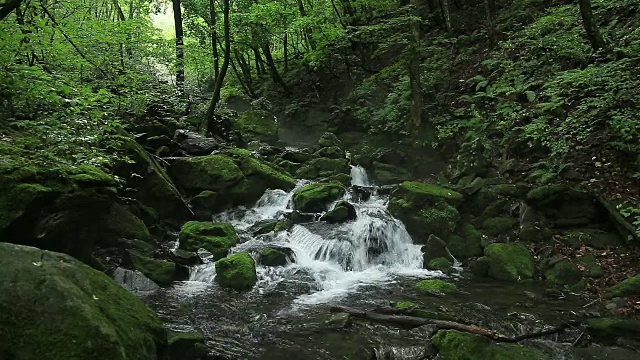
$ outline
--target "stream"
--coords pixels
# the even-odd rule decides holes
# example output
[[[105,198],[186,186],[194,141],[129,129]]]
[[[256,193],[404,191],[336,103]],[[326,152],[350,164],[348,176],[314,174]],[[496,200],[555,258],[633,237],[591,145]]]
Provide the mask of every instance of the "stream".
[[[417,281],[428,278],[447,278],[442,272],[423,270],[421,246],[415,245],[402,223],[386,211],[388,195],[369,182],[365,169],[352,166],[352,186],[342,198],[355,205],[358,219],[341,224],[333,224],[317,221],[295,225],[290,231],[253,236],[250,228],[260,221],[280,218],[291,211],[291,201],[294,191],[310,182],[301,180],[291,192],[268,190],[253,208],[238,208],[218,215],[212,220],[233,223],[242,241],[231,252],[247,251],[254,254],[267,245],[291,248],[295,255],[295,262],[279,267],[257,266],[258,282],[250,292],[238,293],[222,289],[215,282],[215,265],[211,262],[191,268],[190,280],[177,283],[145,298],[172,331],[200,331],[207,337],[209,351],[219,359],[359,359],[422,359],[428,352],[427,339],[435,330],[428,326],[410,330],[400,330],[380,325],[355,321],[350,327],[330,319],[329,306],[337,304],[365,309],[388,305],[391,301],[410,301],[427,310],[452,315],[467,322],[493,329],[510,336],[539,330],[577,315],[572,309],[581,309],[584,300],[570,294],[562,300],[550,300],[536,283],[504,284],[497,282],[471,280],[452,274],[462,292],[444,297],[429,297],[416,291],[414,286]],[[561,359],[581,332],[569,330],[560,338],[530,340],[529,345],[539,347]]]

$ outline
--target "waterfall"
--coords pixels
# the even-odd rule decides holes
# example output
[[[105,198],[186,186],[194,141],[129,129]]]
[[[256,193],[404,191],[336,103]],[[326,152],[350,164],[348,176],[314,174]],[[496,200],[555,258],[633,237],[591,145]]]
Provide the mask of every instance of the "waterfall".
[[[303,272],[313,281],[312,288],[317,291],[301,295],[294,301],[299,304],[313,304],[324,303],[342,298],[362,286],[390,282],[397,276],[427,277],[441,274],[422,269],[422,255],[420,246],[414,244],[403,223],[390,215],[386,208],[388,196],[376,194],[376,188],[371,186],[365,169],[359,166],[351,166],[352,185],[370,188],[372,195],[363,201],[355,200],[348,194],[342,199],[352,201],[357,213],[357,219],[340,224],[317,222],[297,224],[289,231],[253,237],[248,230],[257,222],[272,219],[281,219],[292,210],[291,200],[295,191],[309,182],[300,180],[292,192],[269,189],[251,209],[237,209],[218,215],[213,221],[231,222],[245,241],[234,248],[231,252],[246,251],[252,252],[264,246],[273,245],[288,247],[294,252],[297,261],[282,268],[266,268],[259,266],[257,270],[259,279],[258,287],[276,284],[292,274]],[[193,267],[189,280],[197,282],[212,282],[215,277],[215,267],[211,263]]]

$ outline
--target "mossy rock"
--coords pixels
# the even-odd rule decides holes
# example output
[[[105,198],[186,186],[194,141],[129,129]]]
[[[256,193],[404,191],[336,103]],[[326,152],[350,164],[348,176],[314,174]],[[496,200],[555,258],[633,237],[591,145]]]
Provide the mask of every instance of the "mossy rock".
[[[619,234],[607,232],[597,229],[587,229],[574,229],[564,232],[562,236],[562,241],[567,244],[577,249],[584,245],[597,249],[602,249],[618,247],[625,245]]]
[[[299,168],[295,173],[295,177],[297,178],[306,179],[316,179],[320,174],[319,170],[313,166],[309,165],[304,165]]]
[[[554,184],[552,185],[546,185],[535,188],[531,190],[527,193],[526,198],[527,202],[534,204],[538,206],[543,206],[548,203],[554,200],[555,197],[560,194],[574,190],[574,186],[563,184]]]
[[[259,256],[259,262],[261,265],[274,267],[279,266],[284,266],[295,261],[295,254],[291,249],[282,247],[270,247],[264,249],[260,251]]]
[[[169,348],[169,359],[193,360],[208,359],[208,352],[205,341],[206,340],[203,334],[198,332],[179,332],[177,333],[171,333],[168,340]]]
[[[335,134],[329,132],[325,132],[321,137],[318,142],[319,147],[339,147],[341,144],[341,142]]]
[[[131,262],[132,268],[141,272],[147,277],[159,285],[169,285],[173,280],[176,267],[175,263],[167,261],[158,260],[147,257],[130,250],[128,253]]]
[[[460,217],[458,210],[444,201],[437,201],[429,205],[414,206],[414,204],[400,197],[392,196],[387,209],[395,217],[403,221],[408,231],[417,243],[424,243],[425,239],[431,234],[445,238],[454,232]]]
[[[309,184],[296,191],[293,196],[294,209],[304,212],[321,212],[326,210],[329,203],[338,199],[343,192],[343,187],[337,183],[320,183],[316,184]]]
[[[373,162],[373,176],[375,179],[377,184],[384,185],[391,184],[395,184],[410,180],[413,176],[406,170],[397,166],[392,165],[379,162]]]
[[[548,282],[553,285],[562,286],[568,285],[568,286],[577,284],[583,279],[583,275],[577,265],[571,261],[564,259],[554,264],[554,266],[545,272],[545,276]]]
[[[308,152],[302,151],[287,150],[281,154],[281,158],[286,161],[289,161],[295,163],[303,164],[308,162],[318,157]]]
[[[640,321],[638,320],[614,318],[596,318],[587,320],[587,329],[589,334],[598,341],[602,341],[612,343],[618,343],[620,338],[632,340],[638,342],[640,341]]]
[[[491,265],[491,261],[488,257],[484,256],[477,259],[470,264],[469,269],[472,274],[477,277],[484,277],[488,276],[489,270]]]
[[[320,218],[321,221],[325,221],[331,223],[340,223],[348,221],[355,220],[357,216],[356,210],[353,205],[346,201],[339,201],[333,209],[329,211]]]
[[[349,160],[344,159],[318,158],[310,161],[307,165],[314,167],[318,172],[320,176],[330,176],[336,174],[343,173],[348,174],[350,173]]]
[[[636,275],[625,280],[607,289],[605,297],[609,298],[618,297],[635,296],[640,295],[640,275]]]
[[[202,248],[210,252],[213,256],[215,260],[225,257],[231,248],[237,244],[239,240],[238,236],[233,226],[227,223],[218,223],[191,221],[183,225],[179,234],[179,239],[180,243],[179,248],[188,251],[195,252],[199,249]]]
[[[437,236],[432,234],[428,238],[425,245],[420,249],[423,253],[423,263],[425,267],[433,260],[439,258],[450,258],[449,253],[447,249],[447,244],[441,239]]]
[[[246,291],[251,290],[257,281],[257,277],[255,263],[252,257],[246,252],[238,253],[219,260],[215,262],[216,271],[216,275],[215,279],[221,286],[239,291]]]
[[[427,263],[426,269],[430,270],[434,270],[441,271],[445,273],[451,273],[453,270],[453,263],[450,259],[442,257],[431,260],[428,264]]]
[[[482,239],[482,233],[476,229],[473,225],[467,222],[462,222],[457,227],[454,234],[446,238],[446,243],[448,248],[453,256],[460,259],[475,257],[483,254]]]
[[[249,110],[241,113],[236,119],[236,127],[246,141],[250,141],[255,140],[267,142],[273,142],[278,140],[278,127],[277,120],[274,115],[262,110]]]
[[[284,160],[280,160],[275,162],[276,165],[284,169],[288,172],[292,174],[296,173],[302,166],[300,163],[295,163],[290,161]]]
[[[321,182],[330,182],[339,183],[345,187],[347,187],[351,186],[351,181],[352,179],[350,174],[342,173],[338,174],[335,174],[325,178],[321,179]]]
[[[436,279],[431,280],[423,280],[419,282],[415,285],[418,290],[425,293],[432,294],[449,294],[454,293],[458,291],[456,285],[451,283],[446,282]]]
[[[488,245],[485,249],[485,255],[489,260],[489,264],[488,275],[496,279],[508,281],[517,281],[532,278],[533,274],[534,266],[533,258],[528,250],[524,245],[515,243],[505,244],[496,243]]]
[[[494,218],[491,218],[484,220],[481,227],[483,232],[490,236],[496,237],[500,237],[505,235],[511,232],[516,228],[518,221],[515,219],[507,217],[498,217]]]
[[[9,187],[3,189],[0,195],[0,230],[7,228],[12,222],[24,214],[27,209],[39,199],[43,199],[54,192],[51,188],[39,184],[23,183],[15,185],[6,182],[4,186]],[[0,178],[0,180],[8,180]]]
[[[0,342],[0,359],[36,359],[69,360],[93,359],[100,360],[148,360],[163,359],[167,357],[167,346],[166,331],[161,321],[134,295],[120,287],[106,275],[66,255],[18,245],[0,243],[0,266],[11,271],[0,271],[0,321],[3,338]]]
[[[339,147],[335,146],[332,146],[328,147],[323,147],[321,148],[316,152],[313,154],[317,157],[323,158],[338,159],[345,159],[346,157],[346,152],[342,149]]]
[[[119,204],[114,203],[107,214],[102,218],[101,223],[108,232],[119,238],[136,239],[146,241],[151,238],[149,231],[144,222],[134,215],[126,208]]]
[[[274,228],[274,232],[288,231],[289,230],[293,227],[293,222],[289,219],[280,219]]]
[[[414,206],[419,206],[428,203],[433,203],[438,200],[442,200],[453,206],[460,204],[463,200],[463,195],[453,190],[436,185],[416,182],[411,182],[407,181],[402,183],[393,193],[394,197],[403,199]]]
[[[186,190],[191,191],[199,192],[206,190],[217,192],[224,190],[238,183],[244,179],[244,174],[232,158],[224,155],[209,155],[196,157],[175,159],[171,167],[171,174],[176,183]]]
[[[249,229],[253,236],[256,236],[266,234],[268,233],[273,232],[279,221],[274,219],[269,219],[267,220],[263,220],[256,223]]]
[[[413,308],[417,306],[416,304],[410,301],[399,301],[394,304],[394,307],[398,309],[404,309]]]
[[[576,263],[580,265],[584,268],[585,275],[589,277],[596,278],[600,278],[604,276],[604,271],[602,267],[598,263],[596,258],[593,254],[589,254],[577,259],[576,258]],[[640,285],[639,287],[639,295],[640,293]]]
[[[438,357],[444,360],[509,360],[513,359],[540,360],[549,358],[542,351],[522,345],[493,343],[485,337],[479,335],[456,331],[457,330],[439,330],[431,339],[432,343],[438,351]]]

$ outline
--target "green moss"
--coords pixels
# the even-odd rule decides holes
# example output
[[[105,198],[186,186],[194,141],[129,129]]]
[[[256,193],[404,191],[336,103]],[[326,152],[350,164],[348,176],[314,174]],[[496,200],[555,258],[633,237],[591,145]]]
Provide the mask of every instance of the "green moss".
[[[295,192],[293,196],[293,202],[295,209],[304,212],[320,212],[326,210],[328,203],[337,200],[344,190],[341,185],[337,183],[319,183],[317,184],[311,184],[303,187]]]
[[[498,217],[494,218],[486,219],[482,224],[482,229],[487,235],[495,237],[499,237],[502,235],[508,234],[510,232],[516,227],[518,222],[516,219],[505,217]]]
[[[547,185],[536,188],[529,191],[526,196],[527,201],[538,205],[542,205],[553,199],[556,195],[572,190],[572,186],[564,184],[555,184],[553,185]]]
[[[442,199],[452,204],[457,204],[463,200],[463,195],[450,189],[431,184],[415,182],[403,182],[395,192],[400,192],[401,196],[412,202],[415,200],[425,200]]]
[[[554,285],[558,285],[562,286],[567,285],[574,285],[580,282],[583,278],[582,273],[574,263],[565,259],[555,264],[551,269],[549,269],[545,272],[545,276],[548,282]]]
[[[0,242],[0,267],[12,270],[0,272],[0,322],[2,329],[3,338],[0,342],[0,359],[19,359],[81,360],[89,358],[99,360],[146,360],[166,358],[166,331],[163,325],[141,300],[126,290],[118,287],[112,279],[67,255]]]
[[[346,152],[339,147],[335,146],[331,146],[329,147],[325,147],[321,148],[316,152],[314,154],[315,156],[320,157],[335,159],[344,159],[346,156]]]
[[[103,218],[101,222],[109,232],[119,237],[130,239],[149,240],[151,237],[149,231],[143,221],[141,220],[120,204],[114,203],[108,212]]]
[[[592,253],[577,259],[577,263],[583,266],[586,275],[593,278],[600,278],[604,276],[604,271],[597,261],[595,256]]]
[[[453,269],[453,262],[447,258],[442,257],[431,260],[428,264],[426,268],[430,270],[438,270],[447,273],[451,272]]]
[[[322,181],[325,182],[330,182],[339,183],[345,187],[349,187],[351,184],[351,178],[350,174],[340,173],[341,174],[336,174],[329,177],[323,179]]]
[[[203,359],[208,357],[208,353],[205,342],[206,340],[203,334],[198,332],[182,332],[171,334],[169,338],[169,359]]]
[[[452,293],[457,292],[457,287],[453,284],[445,282],[441,280],[433,279],[435,280],[424,280],[417,283],[416,286],[417,289],[423,292],[430,293],[437,293],[448,294]]]
[[[416,307],[416,304],[412,302],[408,301],[400,301],[395,303],[395,307],[399,309],[404,309]]]
[[[456,233],[446,238],[447,246],[454,257],[461,259],[479,256],[483,254],[482,241],[482,234],[471,224],[467,222],[462,222],[456,229]]]
[[[196,252],[199,248],[203,248],[212,253],[215,260],[225,257],[230,249],[238,243],[239,239],[235,230],[231,224],[225,223],[218,223],[191,221],[184,224],[181,229],[179,236],[180,244],[179,248],[187,251]]]
[[[226,189],[241,181],[244,177],[243,173],[231,157],[220,155],[210,155],[190,158],[182,158],[175,160],[171,167],[171,173],[173,178],[182,188],[192,191],[200,191],[204,190],[219,191]]]
[[[485,337],[479,335],[461,332],[454,330],[440,330],[435,334],[431,340],[434,346],[439,350],[438,354],[439,358],[446,360],[506,360],[519,359],[534,360],[547,358],[544,353],[537,349],[527,347],[522,345],[508,344],[499,344],[493,343]]]
[[[158,260],[143,256],[132,251],[129,251],[129,256],[131,260],[132,267],[142,273],[150,279],[160,285],[168,285],[172,282],[176,268],[175,263],[171,262]]]
[[[438,236],[445,237],[453,233],[460,218],[458,211],[453,207],[444,202],[440,202],[434,206],[420,210],[417,215],[419,222],[430,232]]]
[[[6,228],[15,220],[20,217],[31,204],[38,199],[43,197],[53,192],[51,188],[37,184],[22,183],[12,187],[2,189],[0,196],[0,230]],[[11,186],[11,184],[6,185]]]
[[[349,160],[345,159],[317,158],[310,161],[308,164],[310,166],[317,170],[319,174],[324,176],[328,176],[341,173],[350,174]]]
[[[260,264],[267,266],[284,266],[288,264],[291,257],[283,251],[275,248],[268,248],[260,251]]]
[[[636,341],[640,341],[640,321],[628,319],[608,318],[596,318],[587,320],[587,327],[590,335],[596,339],[602,341],[618,342],[618,338],[623,338],[632,339]]]
[[[290,230],[293,225],[293,223],[288,219],[284,219],[279,221],[278,222],[274,228],[274,232],[278,232]]]
[[[605,295],[607,298],[631,296],[640,295],[640,275],[636,275],[625,280],[611,287],[606,291]]]
[[[249,110],[241,113],[236,120],[236,126],[246,140],[256,140],[269,142],[277,140],[278,136],[277,131],[278,127],[276,119],[274,115],[262,110]]]
[[[341,142],[335,134],[329,132],[325,132],[321,137],[318,142],[318,144],[322,147],[329,147],[340,146]]]
[[[318,169],[313,166],[309,165],[305,165],[301,167],[295,172],[295,174],[296,178],[307,179],[314,179],[318,177],[319,173]]]
[[[606,248],[622,246],[624,243],[618,233],[608,233],[598,229],[573,229],[563,233],[562,240],[565,243],[575,248],[579,248],[583,245],[598,249],[606,249]]]
[[[395,184],[403,182],[408,180],[412,178],[411,174],[406,170],[402,168],[392,165],[378,162],[373,162],[373,174],[378,184],[384,185],[389,184]]]
[[[268,188],[274,189],[278,188],[279,189],[291,190],[295,185],[295,181],[288,172],[268,162],[259,160],[251,156],[245,156],[237,157],[236,161],[237,165],[250,183],[252,187],[261,189],[260,196]]]
[[[485,256],[479,258],[470,264],[470,269],[469,269],[472,274],[477,277],[485,277],[488,275],[489,269],[491,265],[491,262],[489,258]]]
[[[420,249],[423,253],[423,259],[425,265],[429,263],[433,260],[439,258],[448,258],[449,254],[447,250],[447,244],[441,239],[435,235],[431,234],[428,238],[425,245]]]
[[[497,195],[513,198],[517,198],[519,197],[521,192],[519,188],[514,184],[500,184],[496,185],[492,185],[491,188]]]
[[[528,249],[523,244],[489,244],[485,249],[485,254],[489,260],[489,268],[488,272],[489,276],[500,280],[511,281],[517,281],[532,278],[534,266],[532,257]]]
[[[216,272],[216,280],[221,286],[233,289],[239,291],[246,291],[251,289],[257,281],[255,262],[247,252],[242,252],[219,260],[215,262]]]

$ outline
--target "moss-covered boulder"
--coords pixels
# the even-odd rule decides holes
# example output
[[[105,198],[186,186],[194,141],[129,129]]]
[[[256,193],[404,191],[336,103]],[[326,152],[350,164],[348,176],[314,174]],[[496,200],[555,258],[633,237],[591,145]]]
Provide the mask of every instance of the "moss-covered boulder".
[[[488,275],[496,279],[508,281],[516,281],[533,278],[534,264],[533,258],[529,251],[524,245],[514,243],[506,244],[496,243],[488,245],[485,249],[485,255],[488,259],[489,263]]]
[[[255,263],[252,257],[248,253],[244,252],[242,253],[238,253],[219,260],[215,262],[216,271],[216,275],[215,279],[221,286],[239,291],[246,291],[251,290],[257,281],[257,277]]]
[[[453,233],[460,218],[459,214],[455,206],[461,203],[463,199],[462,195],[452,190],[434,185],[415,182],[404,182],[392,192],[388,208],[391,214],[404,222],[405,226],[416,242],[424,242],[431,233],[443,238]]]
[[[433,260],[437,258],[446,258],[450,259],[449,252],[447,248],[447,244],[441,239],[435,235],[431,234],[428,238],[425,245],[420,249],[423,253],[423,263],[425,267]]]
[[[569,260],[565,259],[556,263],[550,268],[545,272],[546,279],[550,284],[558,286],[563,286],[567,285],[569,286],[577,284],[583,280],[583,274],[575,263]]]
[[[483,238],[482,233],[471,224],[467,222],[461,222],[456,229],[454,234],[446,238],[447,247],[453,256],[459,259],[464,259],[479,256],[483,254],[482,240]]]
[[[251,205],[260,198],[267,189],[278,189],[291,190],[295,185],[295,181],[289,173],[273,164],[254,157],[250,152],[242,149],[229,149],[223,154],[175,159],[171,168],[171,174],[178,185],[190,194],[200,194],[204,191],[210,191],[216,194],[214,210],[222,210],[228,207],[238,205]]]
[[[346,158],[346,152],[342,149],[339,147],[335,146],[332,146],[328,147],[324,147],[320,148],[317,152],[314,153],[314,155],[320,158],[325,157],[323,158],[338,159],[342,159]]]
[[[600,278],[604,276],[604,271],[593,254],[588,254],[575,260],[577,264],[579,264],[584,270],[584,275],[593,278]]]
[[[376,181],[376,184],[384,185],[391,184],[397,184],[406,181],[410,180],[412,176],[408,171],[400,167],[394,165],[377,162],[373,162],[373,176]]]
[[[134,251],[129,250],[128,253],[132,268],[140,272],[159,285],[168,285],[173,281],[176,268],[175,263],[167,261],[158,260],[144,256]]]
[[[566,244],[576,249],[578,249],[584,245],[596,249],[603,249],[616,247],[625,245],[619,234],[615,233],[607,232],[597,229],[583,228],[585,229],[574,229],[563,232],[562,237],[562,241]]]
[[[105,214],[101,220],[105,230],[114,236],[129,239],[137,239],[146,241],[151,238],[149,231],[144,222],[134,215],[126,208],[119,204],[114,203],[107,214]]]
[[[607,289],[605,296],[608,298],[618,297],[635,296],[640,295],[640,275],[636,275],[625,280]]]
[[[246,141],[252,141],[254,140],[266,142],[273,142],[278,140],[278,126],[276,117],[274,115],[262,110],[249,110],[241,113],[236,119],[236,127]]]
[[[629,339],[640,343],[640,321],[633,319],[607,318],[595,318],[587,320],[587,331],[594,339],[608,343],[619,343],[619,339]]]
[[[293,251],[289,248],[281,247],[267,247],[269,248],[262,249],[259,253],[259,258],[258,262],[262,265],[275,267],[276,266],[284,266],[295,261],[295,255]]]
[[[220,259],[226,256],[231,248],[237,244],[239,240],[238,236],[233,226],[227,223],[216,223],[208,222],[190,221],[183,225],[179,234],[179,239],[180,243],[179,248],[188,251],[195,252],[199,249],[202,248],[210,252],[213,256],[215,260]]]
[[[357,215],[355,207],[347,201],[339,201],[332,210],[329,211],[320,218],[321,221],[325,221],[331,223],[339,223],[356,219]]]
[[[207,359],[209,355],[207,349],[205,342],[206,340],[203,334],[198,332],[180,332],[178,333],[171,333],[168,340],[169,348],[169,359],[196,360]]]
[[[506,235],[513,231],[517,226],[518,222],[516,219],[508,217],[497,217],[484,220],[481,227],[484,233],[490,236],[495,237],[501,237]]]
[[[318,172],[319,176],[325,177],[341,173],[348,174],[350,173],[349,160],[347,159],[318,158],[310,161],[307,165],[313,167]]]
[[[438,351],[438,357],[444,360],[507,360],[513,359],[540,360],[549,358],[542,351],[522,345],[508,344],[500,344],[494,343],[485,337],[479,335],[461,332],[454,330],[440,330],[432,337],[431,342]]]
[[[448,294],[452,293],[457,292],[457,288],[455,284],[450,283],[442,281],[443,280],[434,279],[432,280],[423,280],[417,283],[415,286],[421,292],[430,294],[435,295]]]
[[[339,147],[341,144],[341,142],[335,134],[329,132],[325,132],[321,137],[318,142],[319,147]]]
[[[344,191],[343,187],[337,183],[318,183],[316,184],[310,184],[303,187],[296,191],[293,196],[293,203],[296,210],[303,212],[320,212],[325,211],[330,203],[338,199]]]
[[[99,360],[153,360],[167,358],[166,330],[163,325],[141,300],[126,290],[117,286],[110,278],[67,255],[0,242],[0,267],[6,271],[0,271],[0,319],[2,338],[0,342],[0,359],[30,359],[79,360],[89,358]]]
[[[425,268],[429,270],[440,271],[444,272],[445,273],[449,273],[453,271],[453,262],[448,258],[443,257],[439,257],[430,261],[426,266]]]

